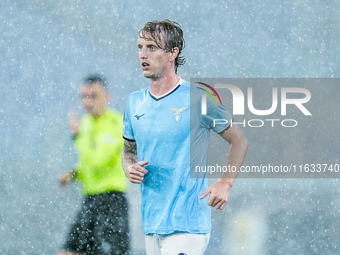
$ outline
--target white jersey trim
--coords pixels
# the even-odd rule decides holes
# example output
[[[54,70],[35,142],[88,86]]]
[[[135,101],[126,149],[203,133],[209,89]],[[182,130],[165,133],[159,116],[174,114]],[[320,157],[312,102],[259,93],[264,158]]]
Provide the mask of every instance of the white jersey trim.
[[[180,79],[174,87],[169,91],[159,96],[155,96],[155,95],[151,93],[151,90],[149,91],[151,96],[158,100],[159,99],[166,96],[171,93],[179,87],[177,86],[180,86],[184,81],[181,77]]]

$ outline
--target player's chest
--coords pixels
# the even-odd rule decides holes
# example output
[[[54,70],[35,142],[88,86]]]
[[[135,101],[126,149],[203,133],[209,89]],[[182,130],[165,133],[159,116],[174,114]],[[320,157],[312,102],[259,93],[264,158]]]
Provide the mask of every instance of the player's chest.
[[[134,111],[131,117],[131,122],[135,133],[143,133],[144,136],[147,131],[150,135],[159,133],[157,134],[165,133],[170,134],[173,132],[179,132],[178,129],[182,132],[190,132],[190,102],[179,101],[175,102],[162,102],[157,101],[150,103],[142,103],[137,106]]]

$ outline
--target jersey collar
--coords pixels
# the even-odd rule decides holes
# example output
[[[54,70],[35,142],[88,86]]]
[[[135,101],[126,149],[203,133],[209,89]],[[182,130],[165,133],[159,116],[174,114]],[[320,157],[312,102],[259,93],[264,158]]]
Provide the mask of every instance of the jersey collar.
[[[171,90],[160,96],[156,96],[152,94],[150,88],[149,89],[149,93],[150,97],[157,101],[162,99],[176,91],[184,81],[184,80],[180,78],[180,80],[178,82]]]

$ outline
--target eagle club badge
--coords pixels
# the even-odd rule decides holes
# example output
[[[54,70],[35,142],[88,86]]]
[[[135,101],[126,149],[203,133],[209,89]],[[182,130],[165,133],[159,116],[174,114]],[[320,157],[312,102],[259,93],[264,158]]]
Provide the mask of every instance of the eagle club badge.
[[[189,108],[187,107],[183,108],[179,108],[181,109],[173,108],[168,108],[173,111],[174,111],[174,115],[173,117],[175,122],[179,122],[182,118],[182,111],[186,110],[187,109]]]

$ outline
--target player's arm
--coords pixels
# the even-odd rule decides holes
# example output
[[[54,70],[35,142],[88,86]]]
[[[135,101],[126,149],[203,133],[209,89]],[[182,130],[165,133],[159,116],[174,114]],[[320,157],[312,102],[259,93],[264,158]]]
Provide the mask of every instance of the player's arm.
[[[143,167],[149,163],[148,161],[139,161],[138,163],[137,148],[136,141],[124,139],[124,145],[122,155],[122,164],[125,174],[129,180],[133,183],[135,183],[140,184],[144,179],[145,173],[146,175],[148,171]]]
[[[80,122],[77,113],[74,108],[70,108],[68,114],[68,119],[69,127],[71,132],[72,138],[74,138],[78,135],[79,131],[79,126]]]
[[[229,142],[230,146],[227,161],[227,166],[231,166],[236,167],[237,172],[228,171],[224,173],[218,181],[208,187],[205,191],[200,197],[201,199],[205,197],[210,194],[208,205],[223,210],[228,202],[230,188],[232,187],[235,180],[237,176],[239,170],[242,165],[246,155],[248,147],[248,142],[245,136],[241,130],[235,125],[219,134],[224,139]]]

